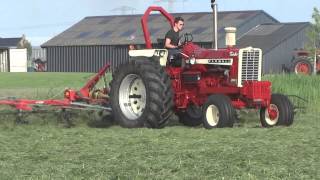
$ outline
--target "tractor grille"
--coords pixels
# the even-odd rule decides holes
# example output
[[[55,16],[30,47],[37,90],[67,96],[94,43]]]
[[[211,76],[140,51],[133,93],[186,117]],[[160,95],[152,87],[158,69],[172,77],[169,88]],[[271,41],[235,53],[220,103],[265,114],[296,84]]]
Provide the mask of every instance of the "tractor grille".
[[[254,48],[248,47],[250,48],[240,49],[239,54],[239,63],[238,78],[239,76],[238,86],[241,87],[244,81],[261,81],[261,70],[262,50],[260,49]]]

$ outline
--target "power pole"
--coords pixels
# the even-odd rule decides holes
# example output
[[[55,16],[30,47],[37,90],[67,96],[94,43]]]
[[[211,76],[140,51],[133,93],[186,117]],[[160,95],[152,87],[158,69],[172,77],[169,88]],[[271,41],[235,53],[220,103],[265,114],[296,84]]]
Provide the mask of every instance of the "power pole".
[[[136,10],[135,8],[128,6],[122,6],[115,8],[110,11],[115,12],[120,12],[121,15],[134,14]]]
[[[182,2],[182,6],[184,10],[185,1],[186,2],[189,0],[154,0],[154,3],[158,4],[159,3],[164,3],[166,2],[168,7],[167,8],[170,13],[173,13],[175,10],[175,3],[178,2]]]

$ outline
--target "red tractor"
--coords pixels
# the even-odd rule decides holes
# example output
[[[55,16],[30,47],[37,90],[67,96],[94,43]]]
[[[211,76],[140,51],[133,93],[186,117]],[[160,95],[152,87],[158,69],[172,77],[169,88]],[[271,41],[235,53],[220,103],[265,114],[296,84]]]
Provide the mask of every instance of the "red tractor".
[[[236,118],[236,109],[251,108],[260,109],[260,119],[263,127],[271,127],[279,125],[289,126],[293,123],[294,117],[293,106],[287,96],[280,94],[272,94],[270,81],[261,81],[262,53],[261,49],[249,47],[241,49],[235,48],[235,28],[226,28],[228,32],[226,40],[227,47],[222,49],[204,49],[192,42],[192,34],[184,34],[182,38],[181,57],[173,60],[181,63],[177,64],[168,59],[168,49],[153,49],[151,43],[147,22],[149,14],[153,11],[159,11],[167,19],[172,27],[174,18],[161,7],[149,7],[142,18],[142,25],[147,49],[129,51],[130,59],[127,63],[120,65],[113,75],[111,84],[110,98],[112,110],[114,117],[121,126],[129,128],[141,127],[160,128],[165,126],[174,112],[179,116],[180,122],[188,126],[197,126],[201,124],[208,129],[215,128],[232,127]],[[211,4],[216,7],[214,0]]]
[[[299,74],[310,75],[314,70],[314,64],[312,56],[309,51],[305,50],[295,50],[294,53],[292,61],[292,66],[291,71],[295,73],[295,74]],[[317,75],[320,71],[320,50],[317,51],[316,70]]]

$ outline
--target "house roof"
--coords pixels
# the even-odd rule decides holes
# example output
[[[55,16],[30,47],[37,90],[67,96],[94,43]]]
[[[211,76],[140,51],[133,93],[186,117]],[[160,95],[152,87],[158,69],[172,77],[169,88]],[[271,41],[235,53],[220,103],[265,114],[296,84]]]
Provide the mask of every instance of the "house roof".
[[[297,33],[305,29],[310,26],[310,23],[306,22],[298,22],[294,23],[286,23],[266,24],[262,24],[257,26],[253,28],[242,36],[243,37],[238,38],[237,45],[237,47],[241,48],[243,47],[252,46],[260,48],[263,50],[264,54],[267,53],[274,48]]]
[[[17,47],[19,43],[22,39],[23,38],[0,38],[0,48],[4,48]]]
[[[144,44],[144,40],[140,20],[142,15],[119,15],[115,16],[101,16],[87,17],[82,20],[63,32],[42,45],[42,47],[55,46],[106,45],[111,45]],[[213,20],[211,12],[196,12],[194,13],[174,13],[173,16],[180,16],[184,18],[186,22],[186,24],[182,33],[187,32],[194,34],[194,41],[199,42],[210,42],[212,38],[212,22]],[[279,22],[262,10],[256,10],[254,11],[227,11],[218,13],[218,29],[222,38],[225,26],[230,26],[239,27],[250,19],[262,14],[266,15],[275,22]],[[149,18],[149,27],[150,29],[152,42],[156,43],[158,38],[164,38],[165,33],[170,29],[169,23],[167,23],[165,18],[159,14],[152,14]]]

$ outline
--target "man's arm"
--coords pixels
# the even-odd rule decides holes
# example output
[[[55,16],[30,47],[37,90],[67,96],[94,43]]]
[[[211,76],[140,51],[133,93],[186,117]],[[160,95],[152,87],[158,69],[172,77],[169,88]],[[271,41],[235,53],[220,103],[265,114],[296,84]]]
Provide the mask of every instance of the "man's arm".
[[[165,48],[169,48],[172,49],[177,48],[179,47],[171,44],[171,39],[167,38],[165,40]]]

